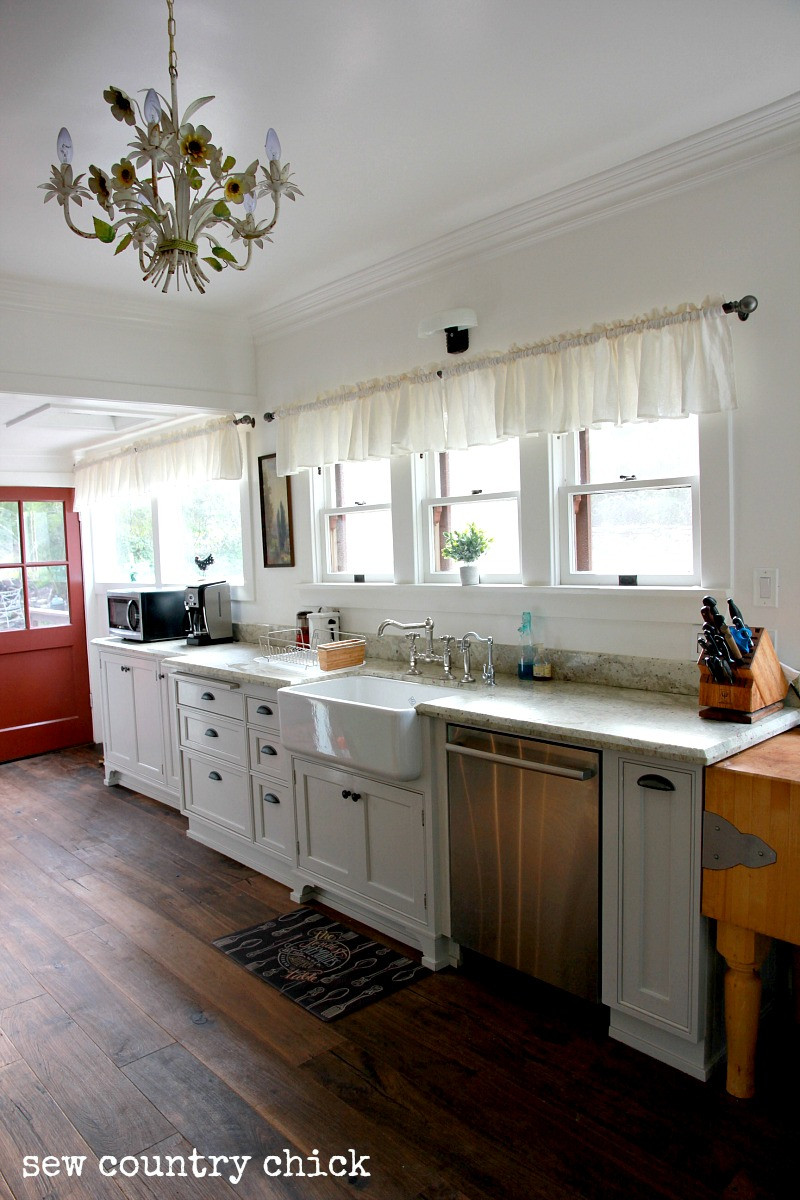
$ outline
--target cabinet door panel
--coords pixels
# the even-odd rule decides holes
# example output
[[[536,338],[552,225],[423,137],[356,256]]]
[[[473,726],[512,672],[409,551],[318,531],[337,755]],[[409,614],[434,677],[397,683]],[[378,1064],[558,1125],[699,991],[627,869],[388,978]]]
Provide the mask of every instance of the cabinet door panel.
[[[247,696],[246,701],[246,711],[248,724],[267,729],[279,731],[279,715],[277,699],[277,693],[265,692],[263,697]]]
[[[230,764],[241,766],[246,765],[245,752],[244,727],[242,723],[219,718],[216,714],[197,713],[193,710],[180,708],[180,740],[183,747],[201,751]]]
[[[247,778],[244,772],[197,755],[183,753],[185,809],[189,815],[196,814],[248,839],[252,839],[251,807],[247,784]]]
[[[618,1005],[656,1017],[681,1031],[690,1032],[696,1023],[694,997],[697,987],[695,951],[699,918],[699,896],[695,885],[697,874],[697,800],[692,772],[659,768],[656,772],[640,763],[625,761],[621,765],[620,854],[619,940]],[[672,786],[666,789],[649,786],[654,776]]]
[[[163,783],[166,778],[164,766],[164,735],[161,701],[161,689],[158,666],[153,661],[134,664],[132,672],[133,676],[134,703],[136,719],[137,757],[138,771],[144,776]]]
[[[136,768],[136,740],[133,686],[133,675],[129,659],[104,654],[100,659],[104,699],[104,752],[109,762],[120,768]]]
[[[213,680],[201,680],[197,682],[180,677],[178,681],[178,703],[208,712],[241,720],[244,714],[244,700],[240,691],[221,681]]]
[[[317,876],[356,890],[363,875],[362,865],[364,836],[363,825],[363,810],[359,803],[341,795],[343,790],[350,790],[336,771],[324,768],[315,768],[297,763],[295,772],[298,836],[300,845],[299,864]]]
[[[365,846],[366,856],[363,889],[365,894],[398,911],[421,918],[424,914],[425,870],[425,849],[422,819],[422,798],[419,794],[402,789],[371,783],[365,786]]]
[[[296,863],[296,831],[292,790],[288,784],[253,776],[251,780],[253,797],[254,840],[271,853],[285,861]]]
[[[250,753],[250,763],[251,769],[284,780],[290,780],[291,762],[291,756],[281,743],[279,732],[262,731],[250,729],[249,733]]]

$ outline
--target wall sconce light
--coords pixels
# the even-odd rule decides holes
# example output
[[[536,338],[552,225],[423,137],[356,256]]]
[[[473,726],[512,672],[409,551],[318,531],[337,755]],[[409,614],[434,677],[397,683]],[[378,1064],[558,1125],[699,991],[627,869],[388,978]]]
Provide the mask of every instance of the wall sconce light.
[[[458,308],[437,313],[422,319],[419,324],[418,337],[427,337],[441,331],[445,331],[447,354],[461,354],[469,348],[469,329],[478,326],[477,317],[474,310],[466,308]]]

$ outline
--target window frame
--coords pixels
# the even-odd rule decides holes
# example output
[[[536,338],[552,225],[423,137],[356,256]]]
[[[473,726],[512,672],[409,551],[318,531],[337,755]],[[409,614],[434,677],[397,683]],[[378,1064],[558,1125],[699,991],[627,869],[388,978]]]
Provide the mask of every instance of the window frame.
[[[242,584],[230,584],[232,600],[246,601],[255,597],[253,526],[251,514],[249,471],[246,462],[241,480],[235,481],[238,485],[242,541]],[[130,498],[150,506],[153,539],[154,579],[145,586],[160,586],[179,585],[168,565],[163,562],[161,532],[159,518],[159,505],[168,510],[169,500],[163,491]],[[98,571],[97,538],[97,526],[92,513],[81,513],[83,522],[89,520],[92,561],[93,583],[95,590],[104,592],[110,588],[127,588],[136,585],[126,578],[107,577],[107,573]]]
[[[420,455],[421,462],[417,474],[417,487],[418,497],[416,533],[419,540],[420,556],[419,583],[440,587],[461,585],[457,564],[452,571],[440,571],[435,566],[435,531],[434,512],[436,508],[458,505],[480,504],[511,500],[515,502],[517,522],[518,550],[520,569],[517,573],[490,573],[480,570],[480,585],[505,584],[521,584],[523,580],[523,568],[521,526],[522,460],[520,456],[520,438],[510,438],[505,440],[516,442],[520,466],[520,491],[479,492],[462,495],[434,495],[437,474],[436,469],[436,457],[448,451],[428,451]],[[477,450],[481,447],[470,447]]]
[[[650,574],[636,572],[637,585],[648,586],[684,587],[701,586],[700,497],[699,479],[696,475],[655,479],[615,481],[606,483],[562,485],[559,489],[559,545],[561,569],[560,578],[563,584],[574,585],[619,586],[623,574],[611,575],[598,572],[573,570],[572,565],[576,560],[576,523],[573,517],[574,497],[584,495],[608,495],[616,492],[649,491],[669,489],[688,488],[691,496],[693,565],[691,573],[679,574]]]
[[[396,570],[394,527],[394,494],[392,458],[376,460],[388,463],[390,478],[390,498],[388,502],[342,505],[331,503],[335,496],[335,467],[348,464],[331,464],[318,469],[314,476],[313,494],[317,534],[315,545],[316,578],[318,582],[331,583],[348,583],[354,580],[354,571],[331,571],[329,530],[331,518],[375,512],[388,512],[392,528],[393,548],[393,569],[390,573],[364,572],[364,582],[385,583],[394,581]]]
[[[566,476],[568,447],[577,440],[577,433],[525,435],[517,440],[520,464],[519,521],[521,579],[509,580],[481,575],[480,589],[499,588],[505,596],[525,595],[525,589],[544,589],[554,593],[614,596],[624,592],[629,602],[638,590],[634,587],[619,584],[618,576],[600,581],[581,574],[572,582],[564,582],[561,571],[562,560],[568,563],[562,543],[563,518],[560,511],[560,488],[582,486]],[[639,575],[638,592],[677,597],[731,586],[733,563],[733,428],[732,413],[698,414],[699,469],[697,510],[700,530],[699,552],[700,562],[696,581],[659,582]],[[451,578],[433,578],[429,568],[428,507],[444,498],[431,496],[425,457],[437,451],[390,457],[394,562],[394,579],[374,579],[375,583],[403,584],[413,589],[428,588],[431,600],[438,588],[459,585],[458,572]],[[320,588],[319,603],[332,602],[332,593],[323,591],[326,585],[342,589],[353,583],[352,576],[325,577],[321,571],[319,514],[321,475],[327,468],[313,470],[312,485],[315,533],[313,539],[314,581]],[[582,485],[595,492],[601,485]],[[484,493],[474,499],[486,499],[491,493]],[[654,480],[640,481],[650,487]]]

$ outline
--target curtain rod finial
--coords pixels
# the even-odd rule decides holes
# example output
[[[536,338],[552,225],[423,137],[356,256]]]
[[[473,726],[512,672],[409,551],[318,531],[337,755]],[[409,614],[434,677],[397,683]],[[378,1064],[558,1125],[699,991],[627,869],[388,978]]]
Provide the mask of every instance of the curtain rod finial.
[[[741,321],[745,321],[749,316],[758,306],[758,301],[756,297],[748,294],[737,301],[731,301],[723,303],[722,308],[727,313],[735,312]]]

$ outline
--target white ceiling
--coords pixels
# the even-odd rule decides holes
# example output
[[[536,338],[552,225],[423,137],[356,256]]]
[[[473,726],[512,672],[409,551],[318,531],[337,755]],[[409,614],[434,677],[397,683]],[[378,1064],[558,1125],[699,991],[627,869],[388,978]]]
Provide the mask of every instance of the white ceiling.
[[[66,229],[60,208],[36,188],[48,178],[59,127],[68,126],[75,146],[74,169],[87,171],[90,161],[108,168],[123,155],[129,128],[114,121],[101,94],[111,83],[136,96],[151,86],[168,94],[165,0],[0,0],[0,83],[5,140],[0,191],[1,274],[13,281],[110,289],[122,300],[174,306],[176,310],[227,313],[243,303],[249,316],[288,303],[470,225],[787,97],[800,88],[800,4],[793,0],[366,0],[175,0],[180,105],[213,93],[217,98],[196,116],[243,166],[263,153],[264,131],[273,124],[305,197],[284,206],[273,245],[267,245],[246,274],[227,271],[212,278],[207,293],[162,296],[142,282],[133,253],[114,258],[114,248],[77,238]],[[76,211],[89,227],[90,209]]]

